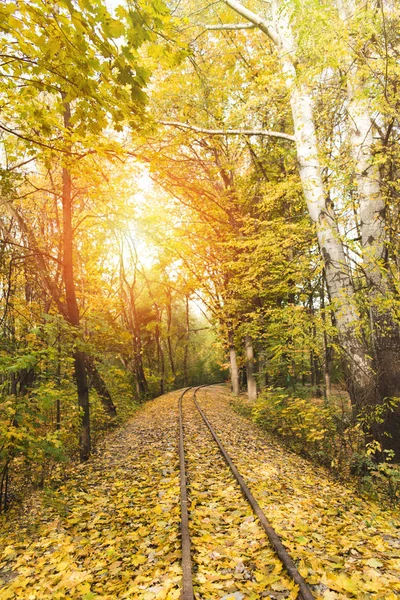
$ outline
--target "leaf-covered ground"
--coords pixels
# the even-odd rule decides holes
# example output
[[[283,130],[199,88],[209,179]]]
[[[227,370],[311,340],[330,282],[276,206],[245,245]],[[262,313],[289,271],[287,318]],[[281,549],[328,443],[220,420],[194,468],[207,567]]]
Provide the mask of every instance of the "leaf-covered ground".
[[[353,491],[329,477],[326,471],[272,443],[262,431],[240,415],[233,414],[229,406],[230,395],[220,389],[211,390],[200,390],[198,394],[201,405],[267,516],[283,540],[287,548],[297,563],[301,573],[313,587],[316,596],[325,600],[340,600],[344,598],[395,600],[400,598],[400,513],[381,509],[378,505],[360,498]]]
[[[179,479],[177,447],[178,393],[171,393],[147,404],[127,425],[108,437],[100,453],[84,465],[73,470],[69,478],[56,492],[38,494],[27,503],[24,513],[12,512],[0,520],[0,599],[53,600],[175,599],[180,596]],[[280,534],[318,598],[328,600],[348,598],[386,600],[398,600],[400,596],[400,521],[393,513],[357,497],[353,491],[333,481],[325,472],[271,442],[260,430],[229,408],[229,394],[222,388],[211,388],[197,393],[200,402],[270,520]],[[237,600],[296,598],[296,589],[286,576],[214,445],[191,400],[187,398],[184,405],[187,461],[190,489],[195,594],[197,599],[233,598]]]
[[[91,600],[178,598],[181,578],[179,527],[180,522],[179,501],[179,466],[176,448],[177,422],[177,394],[170,394],[147,404],[125,427],[108,437],[102,453],[74,471],[68,481],[47,502],[44,495],[42,506],[24,516],[10,515],[1,521],[2,531],[0,541],[0,576],[3,580],[3,586],[0,590],[0,599],[57,600],[68,598]]]
[[[190,531],[192,543],[194,570],[194,588],[198,598],[217,598],[236,593],[236,599],[244,597],[254,600],[264,596],[263,591],[269,590],[277,600],[281,598],[296,599],[298,589],[285,573],[279,560],[274,553],[263,530],[254,517],[252,511],[231,474],[214,441],[195,407],[192,399],[186,397],[183,412],[186,438],[185,451],[189,490]]]

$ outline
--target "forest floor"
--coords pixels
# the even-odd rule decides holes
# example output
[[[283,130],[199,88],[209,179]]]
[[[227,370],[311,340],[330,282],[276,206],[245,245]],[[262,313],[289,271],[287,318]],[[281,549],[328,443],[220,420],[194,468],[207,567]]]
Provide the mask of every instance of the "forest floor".
[[[95,456],[87,463],[71,469],[68,479],[54,491],[35,493],[22,510],[16,508],[0,519],[0,600],[50,600],[179,599],[181,582],[178,435],[178,392],[173,392],[148,403],[124,426],[108,436]],[[354,490],[337,482],[324,470],[286,450],[230,407],[230,395],[223,387],[199,390],[198,399],[256,498],[282,539],[318,599],[339,600],[346,598],[386,600],[400,600],[400,515],[357,496]],[[254,518],[194,408],[191,399],[183,401],[190,505],[195,594],[197,599],[226,599],[243,600],[296,598],[297,591],[282,569],[263,532]]]

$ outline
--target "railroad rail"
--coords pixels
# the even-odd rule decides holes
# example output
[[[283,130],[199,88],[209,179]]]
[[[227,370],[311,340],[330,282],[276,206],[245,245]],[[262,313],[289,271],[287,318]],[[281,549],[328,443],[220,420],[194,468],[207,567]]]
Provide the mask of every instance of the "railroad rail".
[[[279,537],[264,513],[229,455],[198,402],[196,395],[199,389],[208,386],[199,386],[195,388],[186,388],[180,396],[178,404],[179,410],[179,447],[180,467],[181,521],[182,569],[183,573],[182,584],[181,600],[194,600],[190,534],[189,525],[188,497],[184,442],[183,403],[184,396],[190,392],[193,394],[194,403],[204,423],[208,428],[224,459],[228,465],[246,500],[247,500],[265,532],[274,550],[291,578],[299,587],[298,600],[316,600],[314,596]]]

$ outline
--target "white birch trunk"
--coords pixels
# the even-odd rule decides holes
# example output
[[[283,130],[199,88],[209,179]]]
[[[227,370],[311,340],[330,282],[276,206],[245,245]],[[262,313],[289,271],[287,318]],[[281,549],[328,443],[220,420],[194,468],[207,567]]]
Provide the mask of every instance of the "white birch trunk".
[[[245,349],[246,363],[247,385],[248,397],[250,401],[255,401],[257,398],[257,386],[256,379],[254,373],[254,356],[253,345],[251,336],[247,335],[245,337]]]
[[[239,396],[240,389],[239,388],[239,373],[237,364],[237,360],[236,351],[234,343],[234,335],[232,331],[233,330],[229,330],[228,335],[229,346],[230,366],[230,370],[232,390],[234,395]]]
[[[374,372],[373,363],[362,339],[361,320],[354,302],[354,290],[332,207],[328,204],[322,180],[312,109],[311,97],[304,83],[299,82],[296,71],[296,43],[287,11],[288,1],[271,0],[273,28],[268,20],[247,10],[236,0],[223,0],[227,5],[267,34],[277,47],[279,53],[282,71],[289,94],[295,130],[295,139],[301,180],[310,217],[315,224],[321,253],[324,261],[327,287],[333,306],[349,376],[348,389],[357,407],[366,404],[372,406],[382,398],[400,395],[400,338],[397,326],[388,325],[388,315],[374,314],[373,319],[379,339],[379,354],[378,374]],[[353,120],[351,142],[359,194],[363,252],[367,277],[377,290],[384,288],[385,283],[381,268],[384,251],[384,206],[380,189],[379,171],[373,161],[372,148],[372,122],[368,106],[359,91],[356,71],[350,72],[348,93],[350,98],[349,115]],[[393,435],[390,443],[400,459],[400,409],[390,415],[390,420],[382,426]]]
[[[334,212],[328,201],[322,178],[318,147],[312,108],[312,99],[306,85],[298,82],[295,65],[296,57],[296,44],[287,11],[275,0],[272,3],[273,16],[279,42],[278,49],[285,83],[290,95],[290,101],[294,125],[299,172],[310,217],[315,224],[318,241],[324,263],[327,287],[332,300],[342,345],[347,355],[356,387],[363,388],[371,382],[371,365],[359,336],[359,315],[354,302],[354,290],[342,242],[340,239]]]
[[[313,115],[311,95],[305,84],[298,81],[295,65],[297,61],[297,45],[293,33],[287,8],[287,3],[274,0],[270,4],[273,27],[268,19],[253,13],[236,0],[224,0],[226,4],[243,17],[256,25],[267,34],[277,47],[284,80],[289,93],[295,133],[295,139],[300,177],[309,214],[315,226],[321,254],[324,262],[327,286],[333,305],[342,346],[345,352],[354,390],[353,395],[360,395],[360,389],[367,396],[366,389],[371,386],[372,376],[371,364],[360,338],[360,318],[354,302],[354,290],[342,243],[340,239],[333,209],[329,204],[322,179],[317,140]]]
[[[346,57],[347,78],[348,111],[351,149],[356,181],[360,211],[360,225],[364,271],[370,288],[371,342],[375,364],[378,400],[400,396],[400,330],[386,302],[382,302],[390,287],[389,279],[383,270],[386,250],[385,221],[385,203],[382,193],[379,169],[374,160],[373,151],[373,122],[364,78],[357,57],[349,53]],[[382,429],[391,435],[390,446],[396,451],[396,456],[400,459],[400,406],[390,416]],[[345,28],[349,28],[357,10],[356,0],[337,0],[338,12]],[[383,439],[384,446],[388,443],[388,439]]]
[[[373,125],[365,83],[356,58],[348,55],[346,59],[347,75],[348,118],[351,150],[355,173],[360,210],[360,222],[361,238],[365,273],[368,281],[376,288],[384,290],[386,286],[382,271],[382,266],[385,254],[385,203],[382,196],[380,175],[378,166],[374,163],[373,150]],[[354,0],[337,0],[338,11],[345,28],[355,14],[356,6]]]

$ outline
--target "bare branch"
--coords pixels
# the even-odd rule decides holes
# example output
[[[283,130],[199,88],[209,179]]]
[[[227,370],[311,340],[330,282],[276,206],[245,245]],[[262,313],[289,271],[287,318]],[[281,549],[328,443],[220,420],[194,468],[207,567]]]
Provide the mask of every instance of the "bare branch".
[[[236,0],[223,0],[225,4],[226,4],[242,17],[257,27],[267,35],[271,40],[274,44],[279,45],[279,39],[277,34],[268,23],[267,21],[255,13],[245,7],[239,2]]]
[[[250,130],[236,129],[216,130],[199,127],[185,123],[172,121],[165,121],[161,120],[157,123],[167,126],[171,126],[177,128],[188,129],[199,133],[203,133],[207,135],[233,135],[256,136],[274,137],[294,141],[296,140],[294,135],[274,131],[259,129]]]
[[[230,24],[210,25],[206,26],[205,24],[204,29],[208,31],[229,30],[253,29],[258,27],[258,26],[252,23],[239,23],[237,24]]]

